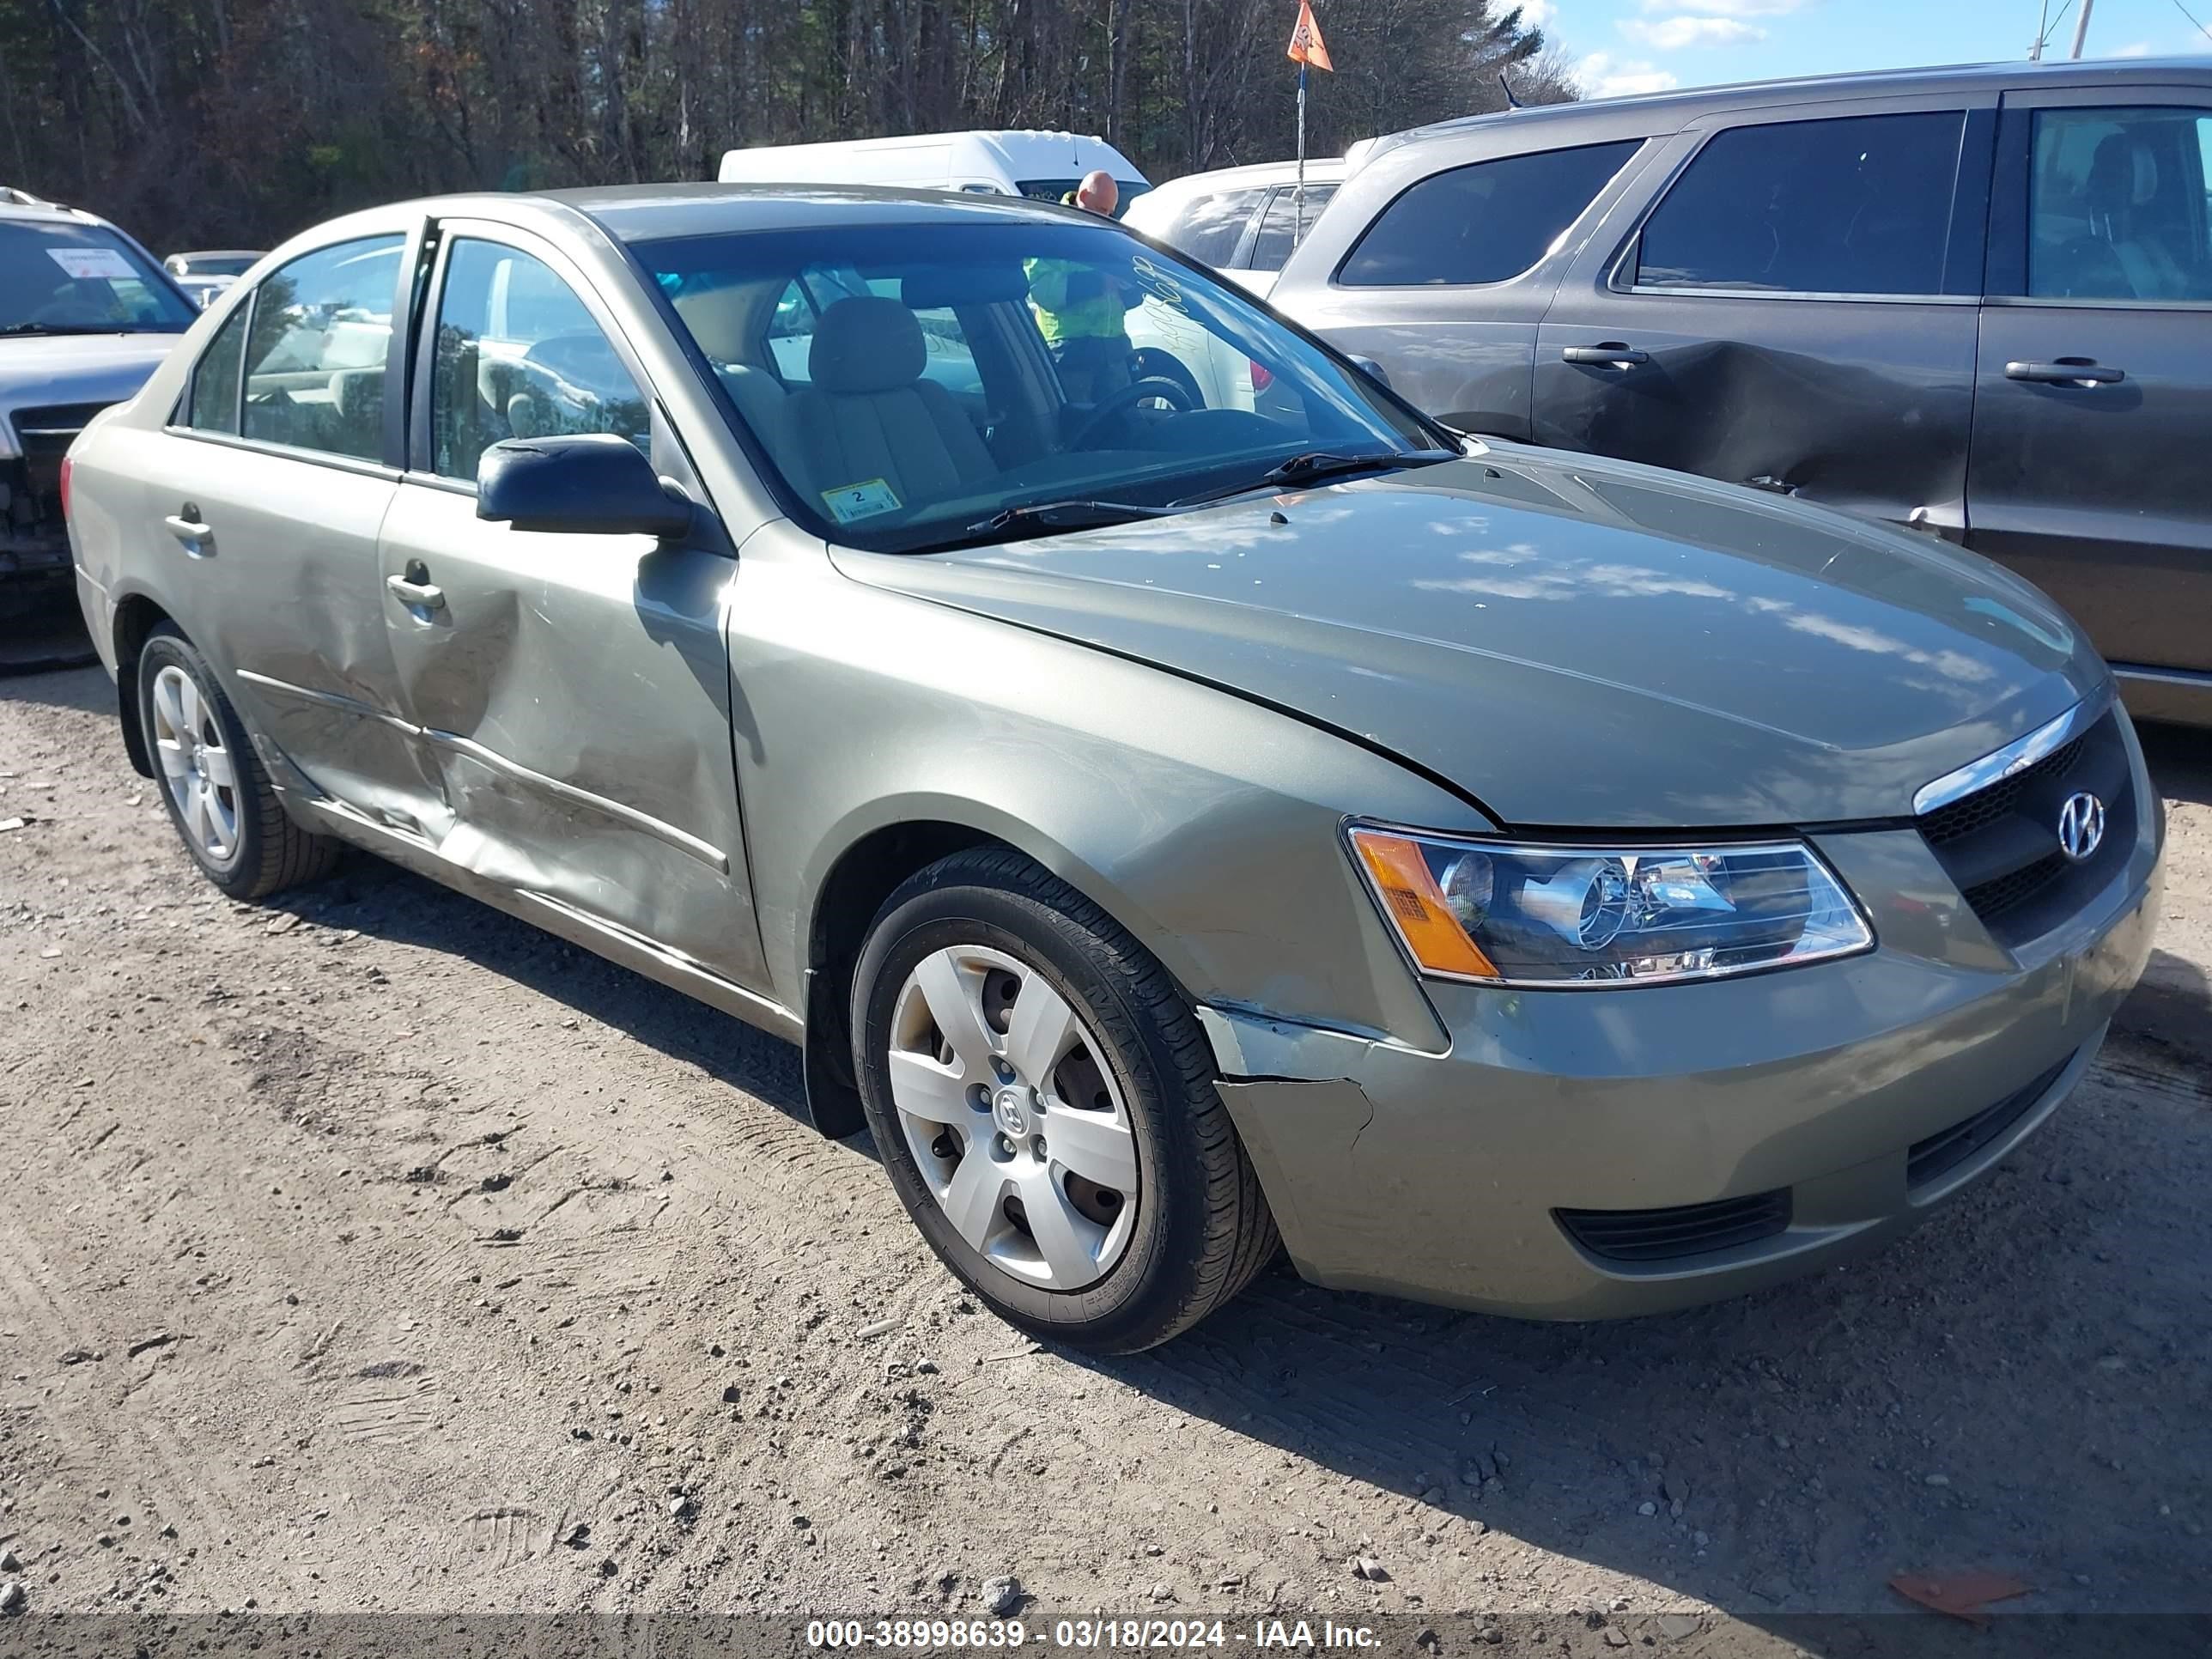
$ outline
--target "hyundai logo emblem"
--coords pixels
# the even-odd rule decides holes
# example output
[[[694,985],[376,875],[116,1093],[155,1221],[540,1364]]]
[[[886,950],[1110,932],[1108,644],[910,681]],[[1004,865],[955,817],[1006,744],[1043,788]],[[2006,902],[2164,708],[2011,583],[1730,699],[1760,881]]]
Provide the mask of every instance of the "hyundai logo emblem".
[[[2104,805],[2097,797],[2086,792],[2074,793],[2064,801],[2058,818],[2057,835],[2061,850],[2069,860],[2078,863],[2085,861],[2095,854],[2104,836],[2106,815]]]

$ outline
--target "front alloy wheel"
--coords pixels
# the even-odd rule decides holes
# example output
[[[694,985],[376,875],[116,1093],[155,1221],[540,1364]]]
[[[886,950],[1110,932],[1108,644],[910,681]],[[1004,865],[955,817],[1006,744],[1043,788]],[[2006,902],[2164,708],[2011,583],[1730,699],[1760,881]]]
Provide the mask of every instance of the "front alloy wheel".
[[[1102,1045],[1042,973],[1001,951],[978,945],[941,949],[924,957],[908,975],[894,1009],[888,1060],[892,1097],[908,1149],[953,1229],[976,1254],[1012,1275],[1054,1291],[1082,1290],[1109,1273],[1127,1249],[1140,1198],[1134,1135],[1117,1086],[1097,1058]]]
[[[884,904],[855,969],[852,1009],[855,1070],[873,1139],[900,1198],[933,1250],[1001,1317],[1036,1336],[1102,1352],[1130,1352],[1167,1340],[1237,1294],[1279,1248],[1273,1221],[1215,1085],[1212,1052],[1188,1004],[1162,965],[1097,906],[1023,856],[1004,848],[981,848],[950,856],[915,876]]]

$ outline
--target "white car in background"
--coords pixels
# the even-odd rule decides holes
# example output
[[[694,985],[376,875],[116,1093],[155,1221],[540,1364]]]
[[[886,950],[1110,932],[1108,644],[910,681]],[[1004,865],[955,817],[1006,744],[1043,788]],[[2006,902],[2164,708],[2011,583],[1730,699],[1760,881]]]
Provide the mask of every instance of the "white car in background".
[[[252,267],[263,256],[259,250],[210,250],[171,253],[164,260],[165,268],[203,310],[213,299]]]
[[[1296,162],[1265,163],[1185,176],[1154,188],[1121,215],[1125,223],[1264,297],[1298,240],[1301,225],[1309,229],[1350,169],[1343,160],[1308,161],[1301,205]],[[1126,325],[1141,374],[1176,380],[1210,407],[1251,410],[1269,383],[1266,368],[1226,354],[1218,337],[1155,296],[1129,313]]]
[[[1343,160],[1310,160],[1305,165],[1302,219],[1296,162],[1270,162],[1189,175],[1158,185],[1121,216],[1130,227],[1209,266],[1255,293],[1265,295],[1299,240],[1301,226],[1310,228],[1352,168]]]
[[[731,149],[723,154],[718,176],[720,182],[853,184],[1017,196],[1057,203],[1090,172],[1104,170],[1117,181],[1122,213],[1152,188],[1140,170],[1103,138],[1064,131],[1000,130],[963,131]]]
[[[13,614],[27,597],[67,589],[74,580],[63,509],[64,456],[79,433],[103,408],[133,396],[194,321],[198,312],[151,254],[109,222],[0,185],[0,617]]]

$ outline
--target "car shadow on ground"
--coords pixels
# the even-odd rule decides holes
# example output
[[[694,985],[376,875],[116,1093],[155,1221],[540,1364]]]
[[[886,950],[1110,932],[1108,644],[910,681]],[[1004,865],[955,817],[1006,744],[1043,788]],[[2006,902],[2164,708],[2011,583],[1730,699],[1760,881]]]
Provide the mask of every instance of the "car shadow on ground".
[[[2212,728],[2147,722],[2138,727],[2138,733],[2154,784],[2166,799],[2212,806]]]
[[[2193,1506],[2212,1486],[2212,1427],[2174,1378],[2212,1374],[2202,1289],[2212,1255],[2212,1212],[2203,1206],[2208,1097],[2124,1038],[2071,1101],[2009,1161],[1901,1243],[1866,1261],[1753,1297],[1675,1315],[1607,1325],[1538,1325],[1315,1288],[1279,1261],[1240,1301],[1166,1348],[1115,1361],[1064,1355],[1224,1431],[1403,1498],[1401,1536],[1333,1540],[1346,1552],[1458,1551],[1462,1607],[1541,1590],[1484,1581],[1482,1536],[1494,1530],[1717,1605],[1823,1650],[1795,1616],[1815,1610],[1894,1618],[1893,1571],[1990,1567],[2033,1585],[2037,1610],[2211,1610],[2212,1560]],[[321,924],[463,957],[805,1120],[798,1050],[502,914],[398,869],[356,855],[331,879],[279,904]]]
[[[349,851],[337,873],[321,883],[272,897],[267,906],[327,927],[356,929],[364,935],[462,957],[678,1059],[803,1122],[808,1121],[799,1051],[793,1045],[457,891],[363,854]]]

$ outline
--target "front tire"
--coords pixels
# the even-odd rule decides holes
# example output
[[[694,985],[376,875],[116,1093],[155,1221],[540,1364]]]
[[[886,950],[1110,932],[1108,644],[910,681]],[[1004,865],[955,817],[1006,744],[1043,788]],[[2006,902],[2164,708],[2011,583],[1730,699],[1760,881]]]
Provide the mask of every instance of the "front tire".
[[[277,798],[240,722],[204,656],[173,625],[163,622],[148,635],[136,669],[142,731],[173,827],[204,874],[230,897],[249,901],[323,876],[334,866],[342,844],[304,830],[291,820]]]
[[[1003,1319],[1035,1336],[1096,1352],[1133,1352],[1170,1340],[1237,1295],[1279,1247],[1272,1216],[1214,1085],[1210,1046],[1164,969],[1097,907],[1024,857],[1006,849],[975,849],[951,856],[914,877],[884,903],[857,966],[853,1006],[856,1073],[874,1140],[899,1195],[933,1250]]]

